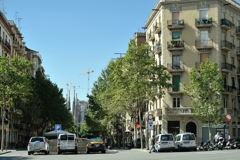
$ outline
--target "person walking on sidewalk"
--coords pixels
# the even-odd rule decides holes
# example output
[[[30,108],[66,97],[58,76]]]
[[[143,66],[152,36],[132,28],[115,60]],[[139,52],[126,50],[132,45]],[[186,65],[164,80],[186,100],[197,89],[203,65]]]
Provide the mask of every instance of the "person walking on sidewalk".
[[[155,136],[153,135],[151,139],[151,148],[150,148],[149,152],[150,154],[153,148],[154,150],[154,152],[157,153],[157,151],[155,147]]]

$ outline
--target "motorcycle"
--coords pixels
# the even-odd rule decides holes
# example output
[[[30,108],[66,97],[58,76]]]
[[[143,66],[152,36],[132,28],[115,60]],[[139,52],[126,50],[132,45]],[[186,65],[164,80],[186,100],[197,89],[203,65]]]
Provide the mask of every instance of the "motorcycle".
[[[223,137],[219,137],[217,143],[216,143],[214,148],[218,150],[223,150],[225,148],[226,144],[226,142]]]
[[[202,141],[200,144],[199,150],[203,150],[207,151],[214,150],[214,146],[211,142],[210,140],[208,141],[203,143]]]

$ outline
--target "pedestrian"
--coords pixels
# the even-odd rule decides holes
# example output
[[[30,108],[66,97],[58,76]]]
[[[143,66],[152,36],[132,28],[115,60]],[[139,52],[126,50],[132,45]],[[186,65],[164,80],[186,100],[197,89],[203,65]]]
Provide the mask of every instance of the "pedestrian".
[[[153,135],[151,139],[151,149],[150,147],[149,153],[151,153],[152,149],[153,149],[156,154],[157,152],[157,151],[155,147],[155,136]]]
[[[217,143],[220,136],[219,132],[218,131],[214,137],[214,144]]]

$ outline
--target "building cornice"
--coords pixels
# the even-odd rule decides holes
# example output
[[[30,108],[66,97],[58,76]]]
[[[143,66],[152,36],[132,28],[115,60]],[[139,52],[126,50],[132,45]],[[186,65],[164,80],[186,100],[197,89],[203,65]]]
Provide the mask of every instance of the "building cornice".
[[[230,9],[239,10],[240,13],[240,5],[238,2],[231,0],[207,0],[203,1],[197,0],[159,0],[155,6],[148,19],[147,19],[145,27],[148,28],[153,19],[160,10],[168,8],[173,11],[181,11],[182,7],[189,6],[196,6],[199,8],[197,9],[204,8],[209,8],[211,4],[213,4],[222,3],[222,7],[223,9],[228,8],[232,14],[234,14],[232,10]],[[224,4],[228,4],[229,3],[232,5],[223,6]],[[240,18],[240,16],[236,12],[235,15]]]
[[[12,35],[13,33],[7,20],[5,16],[1,11],[0,14],[0,19],[4,26],[2,26],[6,28],[7,31],[8,29],[9,34]]]

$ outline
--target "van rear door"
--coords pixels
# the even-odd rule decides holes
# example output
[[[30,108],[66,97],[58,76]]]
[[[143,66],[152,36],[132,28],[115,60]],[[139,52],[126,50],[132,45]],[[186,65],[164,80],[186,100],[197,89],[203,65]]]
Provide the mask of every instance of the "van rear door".
[[[75,149],[75,142],[76,144],[75,139],[76,138],[75,135],[67,135],[68,137],[67,149]]]

